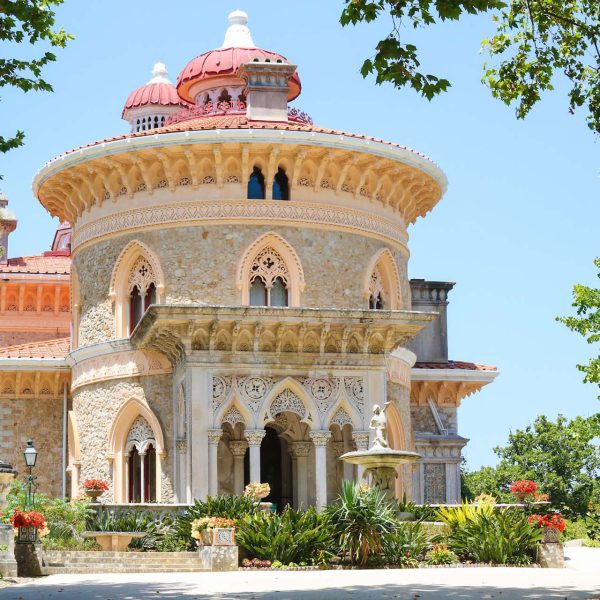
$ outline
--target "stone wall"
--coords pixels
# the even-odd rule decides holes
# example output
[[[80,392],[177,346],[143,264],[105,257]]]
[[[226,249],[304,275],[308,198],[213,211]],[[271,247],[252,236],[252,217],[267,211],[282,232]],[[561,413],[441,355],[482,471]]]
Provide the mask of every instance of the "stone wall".
[[[414,431],[418,432],[436,434],[440,433],[430,408],[428,405],[420,406],[412,405],[410,408],[412,422]]]
[[[62,399],[0,399],[0,457],[15,467],[19,472],[18,478],[22,480],[26,470],[24,462],[23,453],[28,439],[32,438],[38,453],[37,463],[32,473],[37,477],[38,492],[53,496],[60,496],[62,489],[61,469],[62,461],[62,425],[63,403]]]
[[[378,240],[354,234],[308,228],[222,225],[157,229],[124,235],[99,242],[76,253],[73,265],[80,281],[81,299],[81,311],[79,343],[84,345],[114,338],[114,321],[112,305],[108,295],[112,270],[121,250],[132,240],[139,240],[153,250],[159,258],[165,277],[165,303],[194,303],[236,305],[241,304],[241,294],[236,285],[237,269],[243,254],[250,244],[267,231],[276,231],[290,243],[298,254],[303,267],[306,285],[301,297],[301,306],[310,307],[365,308],[363,288],[369,261],[385,244]],[[390,247],[398,266],[404,306],[410,306],[410,294],[407,276],[406,258],[400,251]]]
[[[112,470],[107,459],[109,433],[115,417],[118,411],[124,403],[133,397],[146,400],[161,424],[167,455],[162,462],[163,481],[162,492],[162,502],[168,502],[173,499],[172,472],[172,455],[171,451],[173,440],[172,398],[172,384],[170,375],[157,375],[148,377],[134,378],[104,382],[82,387],[74,392],[73,406],[79,426],[82,460],[80,475],[80,481],[91,478],[99,478],[108,481],[111,489],[105,495],[112,500],[113,483],[112,478]]]

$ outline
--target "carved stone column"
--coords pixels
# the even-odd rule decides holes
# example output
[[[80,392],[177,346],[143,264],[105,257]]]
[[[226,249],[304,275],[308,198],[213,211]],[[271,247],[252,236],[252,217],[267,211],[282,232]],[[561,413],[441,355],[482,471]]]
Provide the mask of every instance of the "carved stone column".
[[[249,446],[250,466],[250,482],[261,482],[260,453],[261,442],[266,434],[265,429],[261,429],[257,430],[245,430],[245,436]]]
[[[208,493],[209,496],[216,496],[218,493],[218,445],[222,435],[222,429],[208,429],[208,436],[209,447],[208,458],[209,484]]]
[[[177,477],[177,482],[176,489],[178,502],[188,502],[190,501],[188,492],[190,487],[187,475],[187,438],[178,438],[175,442],[176,455],[175,457]]]
[[[353,438],[356,444],[358,451],[364,451],[368,450],[369,445],[370,433],[367,431],[354,431],[353,434]],[[357,468],[357,478],[360,482],[364,477],[364,467],[359,465]]]
[[[306,509],[308,506],[308,456],[311,446],[310,442],[301,441],[299,442],[293,442],[290,450],[295,460],[295,475],[294,484],[296,508],[302,508]]]
[[[335,470],[335,491],[337,492],[341,487],[341,481],[343,480],[344,472],[344,461],[340,461],[340,457],[344,452],[344,445],[345,445],[343,441],[333,441],[331,444],[332,449],[336,467]]]
[[[231,440],[229,443],[229,448],[234,460],[234,492],[237,496],[243,494],[244,488],[244,460],[248,444],[245,440]]]
[[[331,436],[331,431],[311,431],[309,435],[315,446],[315,470],[316,492],[316,509],[320,511],[327,505],[327,467],[326,446]]]

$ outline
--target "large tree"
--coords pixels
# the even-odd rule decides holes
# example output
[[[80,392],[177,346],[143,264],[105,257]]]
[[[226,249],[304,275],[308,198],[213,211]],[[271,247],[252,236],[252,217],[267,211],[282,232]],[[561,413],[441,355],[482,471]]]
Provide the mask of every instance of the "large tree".
[[[66,33],[62,28],[56,30],[54,7],[62,4],[63,0],[0,0],[0,39],[3,43],[3,57],[10,51],[17,51],[18,45],[27,42],[31,44],[62,48],[72,36]],[[56,55],[46,49],[38,57],[29,59],[0,57],[0,87],[11,86],[26,92],[33,90],[52,91],[52,85],[42,77],[43,67],[56,60]],[[0,152],[4,153],[23,144],[24,132],[19,130],[10,137],[0,136]]]
[[[340,19],[343,25],[371,22],[381,18],[389,18],[391,30],[388,36],[376,43],[374,55],[365,60],[360,71],[365,76],[375,72],[377,83],[389,82],[398,88],[409,86],[429,99],[449,88],[450,82],[442,76],[424,72],[421,68],[418,48],[411,40],[409,30],[434,25],[439,21],[458,20],[466,14],[491,13],[496,26],[496,35],[481,43],[493,62],[484,66],[483,82],[490,88],[493,96],[508,104],[516,104],[516,116],[522,120],[540,99],[544,91],[552,90],[557,74],[564,76],[569,83],[569,111],[573,112],[577,107],[586,106],[588,127],[600,134],[600,1],[594,0],[345,0],[346,4]]]
[[[539,416],[532,425],[510,434],[506,446],[493,449],[501,459],[497,467],[486,467],[463,476],[463,491],[468,498],[484,492],[497,495],[502,499],[508,499],[509,484],[516,479],[530,479],[538,482],[542,492],[548,493],[553,506],[562,510],[567,509],[567,515],[585,515],[590,502],[600,505],[600,448],[597,441],[600,436],[600,413],[587,418],[577,417],[570,421],[560,414],[555,422],[544,416]]]
[[[577,311],[578,316],[558,317],[557,320],[563,323],[572,330],[584,337],[589,344],[594,344],[597,348],[600,341],[600,289],[577,284],[573,288],[573,301],[572,305]],[[584,373],[584,382],[597,384],[600,388],[600,355],[591,358],[587,365],[577,365],[578,369]],[[600,257],[593,262],[599,270],[597,277],[600,278]]]

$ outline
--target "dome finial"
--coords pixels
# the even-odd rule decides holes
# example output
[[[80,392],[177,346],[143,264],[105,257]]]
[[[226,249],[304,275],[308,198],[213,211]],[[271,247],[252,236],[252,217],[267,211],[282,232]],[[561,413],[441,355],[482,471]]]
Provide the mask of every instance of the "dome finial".
[[[230,48],[234,47],[245,48],[255,48],[251,33],[247,26],[248,18],[248,14],[240,10],[232,11],[228,16],[228,19],[230,24],[226,32],[222,48]]]
[[[157,62],[154,66],[152,72],[153,78],[147,83],[171,83],[167,77],[168,72],[167,71],[165,64],[161,62]]]

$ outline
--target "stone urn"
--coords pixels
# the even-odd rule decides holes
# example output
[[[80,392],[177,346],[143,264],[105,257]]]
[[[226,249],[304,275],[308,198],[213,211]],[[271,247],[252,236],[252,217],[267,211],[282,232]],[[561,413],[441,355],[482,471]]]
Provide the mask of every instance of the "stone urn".
[[[97,489],[85,489],[84,491],[86,495],[90,500],[90,503],[99,503],[98,498],[103,494],[103,490]]]

